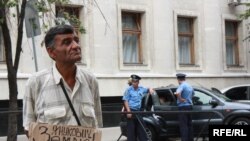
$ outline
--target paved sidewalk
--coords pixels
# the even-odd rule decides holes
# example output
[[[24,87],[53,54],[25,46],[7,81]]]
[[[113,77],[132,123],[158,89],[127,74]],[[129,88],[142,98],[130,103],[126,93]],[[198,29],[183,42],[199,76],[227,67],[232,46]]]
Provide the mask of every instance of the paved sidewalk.
[[[118,137],[119,139],[120,133],[121,135],[120,128],[118,127],[111,127],[109,128],[101,128],[102,132],[102,141],[117,141]],[[19,135],[17,141],[28,141],[27,137],[24,135]],[[7,141],[6,137],[0,137],[0,141]],[[126,141],[126,137],[122,136],[119,141]]]

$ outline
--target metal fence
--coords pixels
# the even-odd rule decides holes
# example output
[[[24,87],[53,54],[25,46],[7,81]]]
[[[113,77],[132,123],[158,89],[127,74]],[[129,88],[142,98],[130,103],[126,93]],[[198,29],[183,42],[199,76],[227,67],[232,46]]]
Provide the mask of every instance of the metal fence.
[[[132,113],[130,114],[143,115],[148,115],[157,114],[155,115],[161,114],[159,115],[166,114],[177,114],[181,112],[185,113],[198,114],[203,113],[207,113],[213,115],[219,116],[219,118],[223,120],[224,118],[224,117],[220,112],[216,111],[142,111],[124,112],[120,111],[121,107],[119,106],[115,107],[110,105],[108,107],[107,105],[103,107],[103,112],[102,110],[103,118],[104,122],[106,122],[106,127],[119,126],[120,121],[121,119],[121,115],[127,114]],[[6,124],[5,126],[7,127],[7,123],[9,122],[6,122],[8,118],[8,114],[15,114],[19,117],[18,120],[18,134],[24,134],[22,126],[22,110],[19,110],[15,111],[0,111],[0,121],[5,123],[0,123],[2,127],[2,125]],[[0,136],[6,136],[7,134],[7,128],[3,128],[4,127],[0,128],[5,130],[0,130]],[[210,116],[212,117],[207,121],[207,124],[202,125],[205,127],[202,129],[206,129],[204,128],[209,125],[210,119],[214,116]],[[5,120],[1,120],[4,116],[5,118]],[[199,134],[200,134],[204,131],[201,130]],[[112,125],[109,123],[111,119]],[[122,135],[121,133],[120,138]],[[198,138],[199,136],[195,137]],[[113,116],[112,117],[112,118],[109,117]],[[119,110],[114,110],[117,109]],[[110,111],[113,110],[115,111]]]
[[[119,123],[121,118],[120,114],[114,114],[121,110],[122,106],[122,104],[120,103],[113,103],[111,104],[102,104],[102,108],[103,114],[102,113],[103,119],[103,126],[106,127],[115,127],[119,126]],[[20,108],[16,111],[7,111],[7,108],[3,108],[1,109],[0,110],[0,136],[5,136],[7,135],[8,121],[8,115],[11,114],[16,114],[18,119],[17,123],[18,125],[18,134],[24,134],[23,126],[22,125],[22,109]],[[114,111],[114,113],[112,116],[112,118],[110,118],[110,112],[111,112]]]

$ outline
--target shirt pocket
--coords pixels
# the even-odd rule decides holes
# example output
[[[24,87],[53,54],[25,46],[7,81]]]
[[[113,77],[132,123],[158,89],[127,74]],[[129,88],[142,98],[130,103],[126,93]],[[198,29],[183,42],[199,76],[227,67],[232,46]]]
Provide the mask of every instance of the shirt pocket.
[[[63,106],[55,106],[57,107],[53,107],[46,109],[45,108],[44,114],[46,118],[46,119],[50,120],[62,118],[66,116],[66,108]]]
[[[93,105],[88,104],[84,103],[81,105],[82,115],[83,116],[82,121],[83,125],[81,126],[90,127],[96,127],[97,124],[96,119],[95,113]]]

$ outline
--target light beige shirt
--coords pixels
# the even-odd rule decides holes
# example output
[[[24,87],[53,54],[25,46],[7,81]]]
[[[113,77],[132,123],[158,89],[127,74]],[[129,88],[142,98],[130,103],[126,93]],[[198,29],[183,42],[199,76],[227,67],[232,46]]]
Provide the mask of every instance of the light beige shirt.
[[[59,83],[62,77],[54,65],[51,69],[49,69],[36,73],[28,79],[26,84],[26,88],[23,100],[23,125],[26,131],[29,129],[29,122],[37,122],[53,124],[62,125],[77,125],[75,118]],[[88,72],[77,67],[76,78],[76,82],[74,87],[73,92],[64,80],[64,85],[67,92],[70,98],[76,112],[78,116],[82,126],[87,127],[102,127],[102,121],[101,104],[100,100],[98,84],[97,80],[94,75]]]

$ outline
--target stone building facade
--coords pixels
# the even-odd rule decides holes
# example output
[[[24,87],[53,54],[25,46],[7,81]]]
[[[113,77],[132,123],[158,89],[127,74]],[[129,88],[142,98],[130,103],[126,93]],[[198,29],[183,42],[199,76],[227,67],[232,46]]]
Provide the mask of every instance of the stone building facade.
[[[231,3],[227,0],[71,0],[73,4],[64,6],[54,6],[54,12],[63,7],[72,13],[78,16],[86,30],[86,34],[80,34],[83,60],[77,64],[81,67],[89,70],[97,76],[100,87],[100,93],[102,97],[120,97],[127,86],[127,80],[131,74],[138,74],[143,78],[139,84],[150,87],[156,87],[165,86],[171,84],[177,84],[175,74],[179,72],[186,73],[190,83],[207,87],[214,87],[221,88],[237,84],[249,83],[250,77],[250,55],[249,40],[242,40],[249,35],[249,19],[243,20],[239,20],[238,15],[246,10],[246,6],[236,3]],[[38,70],[42,70],[53,64],[46,51],[42,43],[44,35],[44,29],[42,29],[41,34],[33,38],[35,44],[32,44],[32,38],[28,38],[24,32],[23,48],[18,74],[18,83],[19,99],[22,99],[24,92],[24,86],[27,79],[30,75],[36,71],[35,66],[33,47],[35,46]],[[0,83],[2,89],[1,100],[8,100],[8,93],[7,72],[3,54],[3,44],[1,40],[1,46]],[[12,36],[16,35],[15,30],[12,30]]]

